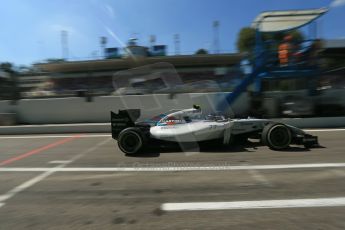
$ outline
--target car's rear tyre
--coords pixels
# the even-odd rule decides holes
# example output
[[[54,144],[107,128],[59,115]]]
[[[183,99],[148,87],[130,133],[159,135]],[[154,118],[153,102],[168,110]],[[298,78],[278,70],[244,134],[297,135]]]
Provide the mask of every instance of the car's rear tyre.
[[[263,144],[268,146],[270,149],[277,150],[281,150],[287,148],[291,143],[292,137],[290,129],[285,125],[284,124],[276,123],[270,123],[264,127],[262,134],[262,138],[261,139]]]
[[[121,151],[127,154],[134,154],[142,152],[146,144],[146,139],[142,132],[139,128],[131,127],[125,129],[121,131],[118,137],[118,145]]]

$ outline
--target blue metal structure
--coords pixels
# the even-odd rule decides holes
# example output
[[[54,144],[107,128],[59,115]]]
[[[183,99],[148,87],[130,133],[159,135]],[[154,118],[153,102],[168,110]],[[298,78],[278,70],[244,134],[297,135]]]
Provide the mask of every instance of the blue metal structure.
[[[267,48],[267,43],[263,40],[262,35],[265,33],[287,33],[291,31],[307,25],[311,23],[328,11],[328,9],[323,8],[321,9],[309,10],[277,11],[265,12],[259,15],[253,23],[253,27],[256,29],[255,46],[252,64],[252,72],[246,76],[238,86],[234,89],[232,93],[228,94],[223,102],[218,105],[219,110],[224,110],[229,106],[244,92],[245,92],[248,86],[254,83],[254,94],[259,94],[261,91],[262,79],[270,79],[298,77],[312,77],[320,73],[317,65],[308,65],[303,62],[297,62],[285,67],[281,67],[277,64],[272,63],[272,57],[278,58],[278,51],[273,52]],[[303,43],[309,43],[306,47],[301,48],[301,53],[310,51],[312,45],[315,40],[307,40]]]

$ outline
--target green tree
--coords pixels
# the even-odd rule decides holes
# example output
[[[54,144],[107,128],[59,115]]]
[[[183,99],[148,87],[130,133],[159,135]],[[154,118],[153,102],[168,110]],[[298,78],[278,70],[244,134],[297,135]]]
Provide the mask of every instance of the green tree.
[[[205,49],[200,49],[196,51],[195,54],[198,55],[203,55],[208,54],[208,51]]]
[[[47,63],[59,63],[67,61],[65,59],[53,58],[49,58],[44,61]]]
[[[237,40],[237,49],[241,52],[249,52],[253,50],[255,45],[255,29],[250,27],[245,27],[240,30]]]
[[[12,72],[10,73],[14,72],[13,69],[13,64],[9,62],[2,62],[4,63],[0,63],[0,68],[7,72]]]
[[[20,99],[20,92],[17,75],[18,75],[17,71],[14,70],[14,66],[12,63],[8,62],[2,62],[4,63],[0,63],[0,69],[1,69],[9,74],[10,77],[9,88],[8,88],[4,90],[9,91],[12,96],[10,98],[13,100],[14,104],[16,100]]]

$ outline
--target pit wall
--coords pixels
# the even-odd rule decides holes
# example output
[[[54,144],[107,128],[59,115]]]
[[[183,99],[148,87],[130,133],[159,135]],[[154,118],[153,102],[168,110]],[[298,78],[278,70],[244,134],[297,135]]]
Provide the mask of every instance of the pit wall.
[[[211,113],[217,111],[217,106],[219,102],[223,100],[228,93],[191,93],[189,94],[178,94],[173,96],[165,94],[145,95],[112,96],[94,97],[91,102],[87,102],[85,98],[72,97],[68,98],[32,99],[25,99],[17,101],[16,105],[11,105],[9,101],[0,101],[0,113],[10,113],[15,114],[17,123],[22,124],[58,124],[81,123],[101,123],[110,121],[110,111],[116,112],[121,109],[141,109],[141,118],[149,118],[156,114],[166,112],[172,109],[180,109],[191,108],[193,104],[197,104],[201,106],[205,114]],[[227,112],[233,115],[235,110],[237,115],[245,114],[248,109],[249,103],[249,97],[244,93],[233,105]]]

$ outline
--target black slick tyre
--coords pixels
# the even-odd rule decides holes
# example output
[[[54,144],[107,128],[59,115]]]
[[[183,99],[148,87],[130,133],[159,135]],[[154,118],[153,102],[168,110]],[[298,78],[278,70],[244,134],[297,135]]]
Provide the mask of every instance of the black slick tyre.
[[[136,154],[141,152],[144,148],[146,144],[146,139],[142,132],[139,128],[131,127],[123,130],[119,133],[118,140],[118,146],[123,153],[128,154]]]
[[[261,140],[263,144],[268,146],[271,149],[276,150],[280,150],[288,148],[291,143],[292,137],[290,129],[285,125],[280,123],[271,123],[267,125],[263,128]]]

